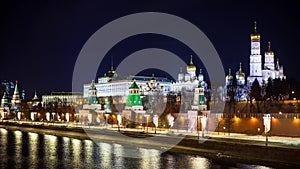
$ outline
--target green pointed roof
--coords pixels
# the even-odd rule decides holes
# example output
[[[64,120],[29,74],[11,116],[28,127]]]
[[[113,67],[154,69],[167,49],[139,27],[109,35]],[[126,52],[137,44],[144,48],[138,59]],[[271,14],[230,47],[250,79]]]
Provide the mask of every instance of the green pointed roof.
[[[15,90],[14,91],[15,93],[18,92],[18,81],[16,79]]]
[[[135,79],[131,85],[130,85],[129,89],[139,89],[138,85],[136,84]]]
[[[8,98],[6,93],[5,91],[1,101],[1,107],[8,107]]]
[[[93,79],[90,87],[89,90],[96,90],[95,83],[94,85],[94,81]]]
[[[7,96],[6,92],[4,92],[2,99],[8,99]]]

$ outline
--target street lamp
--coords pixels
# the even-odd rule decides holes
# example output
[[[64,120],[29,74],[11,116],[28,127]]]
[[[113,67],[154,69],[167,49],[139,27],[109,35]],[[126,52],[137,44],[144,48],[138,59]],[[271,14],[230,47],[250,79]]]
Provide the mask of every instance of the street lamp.
[[[107,112],[105,115],[106,119],[105,120],[105,126],[107,129],[108,118],[109,114]]]
[[[120,127],[122,120],[122,118],[120,114],[117,115],[118,129],[119,133],[120,131]]]
[[[199,117],[201,116],[197,115],[197,129],[198,141],[200,140],[199,131]]]
[[[170,131],[172,126],[173,128],[174,123],[174,118],[171,114],[168,119],[170,128],[169,129]]]
[[[263,118],[264,123],[265,131],[264,130],[266,137],[266,141],[265,145],[268,146],[268,132],[270,131],[271,123],[271,118],[270,114],[265,114]]]
[[[207,117],[204,115],[202,115],[201,118],[201,124],[202,134],[202,138],[204,138],[204,133],[207,123]]]
[[[225,134],[226,126],[225,128],[225,126],[223,127],[224,131],[224,136]]]
[[[148,114],[143,115],[146,117],[146,121],[147,133],[148,135],[148,117],[151,115]]]
[[[52,120],[54,123],[54,117],[56,113],[54,112],[52,112]]]
[[[154,115],[153,118],[153,122],[155,126],[155,135],[156,133],[156,128],[158,125],[158,115]]]

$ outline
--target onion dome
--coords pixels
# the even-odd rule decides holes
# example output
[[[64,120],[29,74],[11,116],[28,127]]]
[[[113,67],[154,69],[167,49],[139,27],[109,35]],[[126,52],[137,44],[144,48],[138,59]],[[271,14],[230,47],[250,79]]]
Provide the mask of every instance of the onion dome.
[[[265,53],[265,55],[274,55],[274,53],[271,49],[271,42],[268,42],[268,49]]]
[[[201,68],[198,76],[198,79],[200,82],[204,80],[204,77],[202,73],[202,69]]]
[[[152,74],[152,78],[150,79],[150,83],[155,83],[156,80],[155,79],[154,74]]]
[[[106,73],[106,76],[111,78],[116,77],[117,77],[117,74],[113,67],[113,65],[110,70]]]
[[[260,35],[261,34],[257,33],[257,24],[255,20],[254,22],[254,31],[251,35],[251,39],[260,39]]]
[[[245,78],[245,74],[242,70],[242,64],[240,61],[240,66],[238,71],[236,73],[236,79],[239,80],[244,80]]]
[[[146,88],[145,89],[146,91],[150,91],[151,89],[150,85],[148,84],[150,83],[146,83]]]
[[[190,62],[188,66],[187,67],[187,71],[196,71],[196,67],[193,63],[192,59],[192,55],[191,54]]]
[[[228,80],[232,81],[234,77],[231,75],[231,69],[229,67],[229,72],[227,76],[226,77],[226,81],[230,81]]]

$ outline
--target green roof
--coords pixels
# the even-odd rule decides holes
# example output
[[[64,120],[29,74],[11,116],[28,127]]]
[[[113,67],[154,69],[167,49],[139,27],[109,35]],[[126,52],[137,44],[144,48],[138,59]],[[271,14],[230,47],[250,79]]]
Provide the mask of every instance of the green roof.
[[[96,90],[95,83],[94,85],[94,81],[93,79],[90,87],[89,90]]]
[[[130,89],[139,89],[139,88],[135,81],[134,81],[129,88]]]

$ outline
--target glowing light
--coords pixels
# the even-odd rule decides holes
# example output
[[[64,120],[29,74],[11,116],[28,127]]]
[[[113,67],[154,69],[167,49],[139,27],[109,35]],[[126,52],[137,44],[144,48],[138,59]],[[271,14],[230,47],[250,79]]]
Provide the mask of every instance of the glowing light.
[[[14,132],[17,137],[18,137],[22,136],[22,132],[18,130],[17,130],[15,131]]]
[[[112,146],[110,144],[104,143],[99,143],[98,146],[99,144],[100,151],[100,155],[102,158],[102,163],[101,161],[102,166],[100,167],[105,168],[110,168],[111,164],[111,155],[112,151],[111,150]]]
[[[140,148],[139,151],[140,157],[142,157],[141,162],[140,161],[141,168],[161,168],[159,167],[160,163],[160,152],[157,150],[152,149],[148,149]]]
[[[209,163],[208,159],[201,157],[193,157],[190,161],[191,163],[192,168],[191,166],[191,168],[203,169],[210,168],[210,161]]]
[[[281,115],[282,113],[280,110],[279,114]]]
[[[81,148],[82,144],[81,146],[81,141],[77,139],[71,139],[71,142],[73,151],[74,161],[79,161],[81,160],[80,155],[81,150],[82,152],[82,146]]]
[[[46,114],[46,120],[49,121],[50,121],[50,113],[48,111]]]
[[[69,122],[70,118],[70,114],[68,113],[66,113],[66,121]]]

